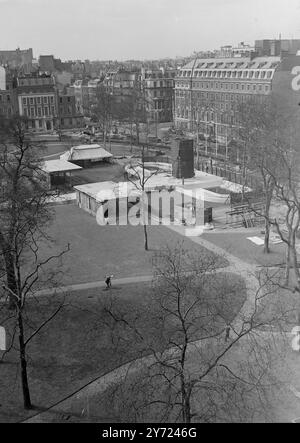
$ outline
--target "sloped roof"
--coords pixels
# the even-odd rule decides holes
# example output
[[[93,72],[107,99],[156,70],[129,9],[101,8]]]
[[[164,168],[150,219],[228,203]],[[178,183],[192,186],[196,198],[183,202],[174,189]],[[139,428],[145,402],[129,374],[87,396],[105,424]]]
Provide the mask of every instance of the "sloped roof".
[[[275,69],[279,64],[282,59],[278,56],[260,56],[262,57],[257,57],[251,60],[250,57],[246,57],[216,58],[202,59],[200,58],[192,60],[180,69],[181,71],[190,70],[200,70],[231,69]]]
[[[74,189],[87,195],[93,198],[99,202],[107,200],[111,200],[119,198],[134,197],[139,197],[142,192],[137,189],[133,183],[127,182],[123,182],[117,183],[110,181],[106,181],[102,182],[85,184],[85,185],[74,186]]]
[[[88,145],[82,145],[73,147],[68,151],[59,158],[69,161],[84,160],[100,160],[113,157],[113,155],[97,144],[92,144]]]
[[[53,160],[46,161],[41,165],[41,169],[45,172],[49,173],[62,172],[67,172],[69,171],[83,169],[79,166],[74,164],[67,161],[63,159],[57,159]]]

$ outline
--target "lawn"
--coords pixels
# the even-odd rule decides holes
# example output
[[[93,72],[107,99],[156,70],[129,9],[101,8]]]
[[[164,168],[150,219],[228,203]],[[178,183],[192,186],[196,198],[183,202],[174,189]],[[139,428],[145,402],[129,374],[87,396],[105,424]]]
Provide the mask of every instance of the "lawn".
[[[251,233],[227,233],[225,232],[221,234],[212,232],[208,234],[204,234],[203,238],[225,250],[240,259],[250,264],[256,264],[260,266],[270,266],[285,263],[285,245],[283,244],[274,245],[270,244],[271,252],[270,254],[264,254],[263,250],[263,246],[257,246],[247,239],[247,237],[261,236],[259,229],[255,234],[251,229]]]
[[[40,144],[44,147],[43,148],[41,152],[43,157],[50,160],[52,159],[59,158],[60,155],[70,148],[70,144],[67,142],[56,142],[54,143],[42,143]]]
[[[220,361],[245,379],[249,373],[253,376],[253,382],[261,376],[260,385],[257,389],[248,389],[236,378],[233,387],[230,378],[226,379],[226,372],[222,377],[214,372],[203,380],[202,387],[194,392],[192,403],[192,410],[202,412],[194,418],[192,422],[263,423],[290,423],[300,417],[300,406],[299,397],[295,393],[300,392],[299,376],[300,364],[298,352],[293,352],[287,339],[281,336],[274,337],[264,333],[256,347],[265,355],[259,359],[261,364],[257,364],[257,356],[253,350],[253,345],[246,339],[241,339],[240,343],[232,348]],[[77,406],[81,405],[81,410],[85,407],[84,419],[88,422],[98,421],[117,422],[158,422],[166,410],[165,405],[170,404],[169,391],[163,392],[163,385],[167,386],[165,378],[159,375],[150,379],[145,366],[140,366],[138,370],[125,375],[126,377],[105,386],[96,393],[91,389],[82,391],[81,402]],[[195,376],[206,367],[204,362],[206,353],[196,352],[192,348],[188,353],[186,370],[191,376]],[[166,422],[174,422],[178,416],[175,407]],[[219,413],[210,417],[208,410],[212,403]],[[156,403],[147,407],[146,402],[157,398],[166,404]],[[211,343],[207,345],[212,353],[218,347]],[[68,419],[74,422],[79,421],[75,414]],[[227,398],[221,394],[226,391],[232,395]],[[262,367],[267,368],[262,377],[260,372]],[[70,400],[64,406],[63,410],[67,411],[67,404],[72,405]],[[210,385],[209,390],[205,385],[205,380]],[[179,380],[176,391],[179,392]],[[44,417],[51,418],[51,414]],[[238,395],[238,391],[243,394]]]
[[[131,341],[131,334],[125,332],[122,337],[122,342],[116,341],[117,336],[115,330],[106,327],[108,318],[103,309],[103,303],[109,303],[112,297],[117,306],[129,315],[134,315],[137,321],[136,325],[145,337],[155,342],[155,346],[162,346],[163,338],[152,315],[153,311],[147,309],[151,304],[151,284],[136,284],[116,287],[110,291],[100,290],[89,290],[82,293],[69,294],[64,308],[55,318],[31,343],[28,348],[29,364],[29,377],[33,403],[41,409],[51,406],[87,383],[122,364],[146,353],[144,346]],[[18,421],[26,416],[22,408],[22,399],[19,379],[20,375],[16,351],[12,349],[5,359],[5,363],[0,363],[0,422]],[[38,325],[54,311],[59,300],[45,297],[28,301],[26,328],[27,334]],[[245,290],[226,293],[226,305],[223,297],[219,298],[217,293],[210,292],[209,297],[211,305],[223,313],[228,322],[233,319],[241,308],[245,300]],[[218,280],[222,287],[224,280],[241,285],[242,281],[237,276],[219,273],[214,280],[214,284]],[[11,320],[3,323],[8,313],[3,307],[0,311],[0,324],[4,324],[11,335],[12,329]],[[225,323],[219,319],[214,327],[223,329]]]
[[[108,226],[102,227],[97,224],[95,218],[74,205],[55,206],[55,220],[49,229],[48,233],[55,241],[51,244],[45,243],[41,244],[41,257],[45,258],[52,254],[57,254],[69,244],[71,249],[64,257],[58,268],[63,274],[59,278],[60,285],[83,283],[103,280],[106,274],[113,274],[115,278],[151,275],[153,254],[161,248],[167,245],[171,247],[181,243],[187,249],[197,254],[205,254],[212,256],[211,252],[163,226],[153,226],[148,228],[150,252],[144,250],[143,227],[123,226]],[[227,266],[228,262],[224,259],[220,259],[220,266]]]

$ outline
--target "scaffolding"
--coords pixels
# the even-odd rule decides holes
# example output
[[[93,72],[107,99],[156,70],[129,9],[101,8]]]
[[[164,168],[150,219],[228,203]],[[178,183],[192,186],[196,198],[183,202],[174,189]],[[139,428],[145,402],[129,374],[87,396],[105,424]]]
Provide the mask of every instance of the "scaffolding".
[[[236,206],[226,213],[226,225],[234,228],[240,227],[251,228],[260,225],[265,220],[263,215],[264,211],[264,206],[262,202],[257,202],[252,204],[247,204]]]

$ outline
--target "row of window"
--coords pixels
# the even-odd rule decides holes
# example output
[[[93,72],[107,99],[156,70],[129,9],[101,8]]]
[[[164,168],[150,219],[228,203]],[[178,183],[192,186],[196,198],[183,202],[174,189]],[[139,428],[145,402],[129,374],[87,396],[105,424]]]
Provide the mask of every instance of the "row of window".
[[[233,70],[227,70],[209,71],[204,70],[204,71],[194,71],[194,77],[213,78],[234,78],[253,79],[251,78],[260,79],[271,79],[274,71],[272,70]],[[182,71],[179,73],[179,77],[191,77],[192,71]]]
[[[28,130],[29,129],[45,129],[48,131],[53,129],[53,125],[51,121],[37,120],[29,120],[25,123]]]
[[[162,97],[167,94],[166,93],[166,92],[162,90],[157,90],[159,91],[154,90],[153,93],[153,97]]]
[[[66,107],[60,107],[60,114],[72,114],[72,107],[70,106]]]
[[[53,81],[52,78],[34,78],[32,79],[19,79],[19,85],[22,86],[29,86],[46,85],[53,85]]]
[[[11,107],[5,108],[1,108],[0,106],[0,115],[12,115],[12,109]]]
[[[31,108],[24,108],[24,115],[28,117],[41,117],[45,116],[46,117],[51,115],[54,116],[55,114],[55,107],[50,107],[52,108],[46,107],[43,108],[39,107],[38,106],[37,110],[33,107]]]
[[[5,101],[5,97],[6,97],[6,101],[9,102],[11,102],[11,96],[9,95],[3,96],[5,95],[0,95],[0,102],[4,102]]]
[[[71,97],[67,97],[67,102],[70,103],[71,101]],[[63,103],[63,97],[60,97],[59,99],[60,103]]]
[[[161,73],[156,73],[158,74],[152,73],[146,73],[145,75],[145,79],[146,79],[163,78],[167,76],[165,74],[165,76]],[[174,72],[168,72],[167,78],[168,77],[173,77],[177,74]]]
[[[204,83],[196,82],[192,84],[194,88],[205,89],[210,89],[233,90],[238,91],[261,92],[268,93],[270,90],[270,85],[262,84],[229,83],[220,83],[206,82]],[[187,83],[181,83],[177,82],[177,87],[185,88],[189,88],[191,86]]]
[[[223,101],[245,101],[249,99],[249,96],[245,94],[235,94],[213,93],[207,93],[200,92],[192,94],[194,99],[203,100],[207,100],[219,102]],[[181,102],[185,100],[191,101],[190,100],[190,96],[187,96],[183,94],[179,94],[181,95],[176,95],[175,99],[177,102]],[[265,95],[255,95],[250,97],[259,102],[265,99]]]
[[[213,122],[213,123],[222,124],[236,124],[237,122],[237,118],[233,113],[227,114],[218,114],[211,112],[205,112],[198,115],[193,115],[193,119],[194,121],[199,123],[199,124],[203,123],[205,124]],[[190,111],[187,109],[177,109],[176,112],[176,118],[185,119],[190,119]]]
[[[163,81],[158,82],[154,81],[155,82],[149,82],[148,81],[147,86],[151,88],[151,87],[156,88],[172,88],[173,86],[173,82],[171,81],[167,81],[163,82]]]
[[[202,101],[194,102],[194,109],[197,108],[199,113],[207,113],[209,108],[212,108],[217,111],[221,111],[238,110],[238,103],[245,102],[249,101],[247,96],[238,96],[239,100],[223,102]],[[181,112],[182,109],[189,109],[189,103],[185,103],[181,104],[177,102],[174,107]],[[262,104],[265,99],[263,96],[256,96],[255,99],[256,102]]]
[[[54,96],[39,96],[35,97],[23,97],[22,101],[24,106],[28,105],[32,105],[44,103],[45,104],[51,103],[52,105],[54,102]]]

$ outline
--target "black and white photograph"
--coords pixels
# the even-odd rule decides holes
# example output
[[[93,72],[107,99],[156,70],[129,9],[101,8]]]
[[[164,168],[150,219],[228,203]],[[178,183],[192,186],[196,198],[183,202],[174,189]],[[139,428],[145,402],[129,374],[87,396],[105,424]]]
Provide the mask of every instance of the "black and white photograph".
[[[200,424],[300,423],[300,0],[0,0],[0,423],[93,424],[97,437],[86,441],[167,439],[200,440]]]

